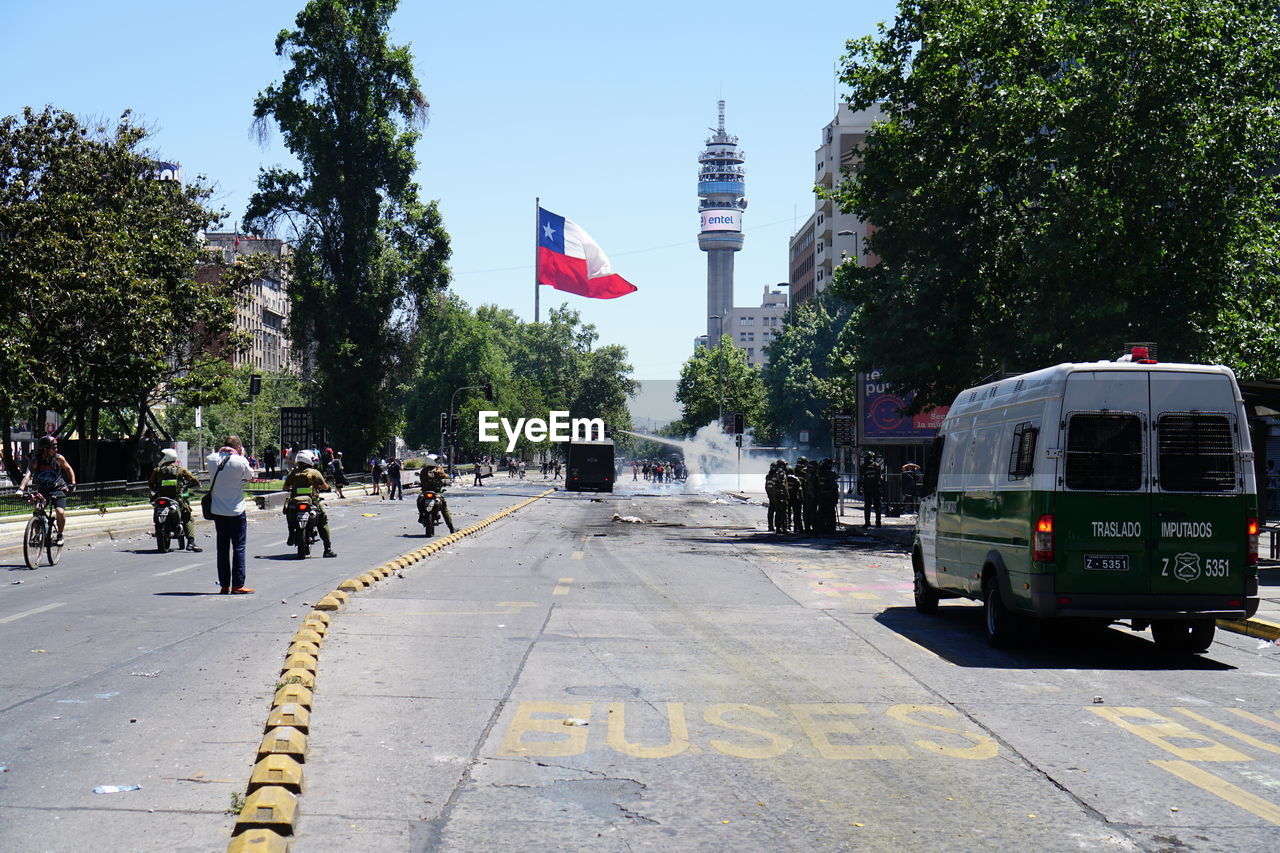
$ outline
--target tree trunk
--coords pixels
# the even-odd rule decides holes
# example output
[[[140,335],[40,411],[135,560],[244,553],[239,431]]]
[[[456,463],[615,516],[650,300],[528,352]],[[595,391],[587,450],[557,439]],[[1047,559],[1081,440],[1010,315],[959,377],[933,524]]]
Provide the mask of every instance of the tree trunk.
[[[0,449],[0,454],[3,458],[4,469],[11,483],[17,485],[21,480],[22,473],[12,452],[13,443],[12,434],[12,425],[13,415],[12,408],[6,400],[0,403],[0,427],[3,431],[3,445]]]
[[[141,459],[143,448],[143,441],[142,437],[145,430],[146,418],[148,410],[145,399],[138,404],[138,416],[136,428],[131,438],[130,445],[131,451],[128,466],[129,475],[127,479],[131,482],[138,482],[141,478]]]
[[[76,471],[78,479],[83,482],[96,482],[96,469],[97,447],[96,437],[90,435],[88,427],[90,420],[83,406],[76,412],[76,430],[79,438],[78,445],[80,451]]]

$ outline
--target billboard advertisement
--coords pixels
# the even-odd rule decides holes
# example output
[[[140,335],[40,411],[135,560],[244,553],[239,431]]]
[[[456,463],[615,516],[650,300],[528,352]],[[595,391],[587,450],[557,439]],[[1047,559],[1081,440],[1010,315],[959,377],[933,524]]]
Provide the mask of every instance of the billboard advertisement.
[[[928,412],[915,415],[904,415],[903,410],[911,404],[915,394],[897,394],[890,391],[887,383],[882,380],[880,370],[859,375],[860,444],[900,444],[921,443],[932,440],[950,407],[939,407]]]
[[[729,209],[712,209],[701,211],[701,232],[724,231],[740,232],[742,228],[742,211]]]

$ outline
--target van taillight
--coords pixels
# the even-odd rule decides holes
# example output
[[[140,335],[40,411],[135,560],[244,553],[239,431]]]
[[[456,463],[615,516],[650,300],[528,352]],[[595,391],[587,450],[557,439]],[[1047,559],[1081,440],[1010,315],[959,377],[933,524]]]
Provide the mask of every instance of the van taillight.
[[[1037,562],[1052,562],[1054,558],[1054,528],[1052,515],[1042,515],[1037,521],[1033,537],[1033,560]]]
[[[1259,522],[1257,518],[1251,517],[1246,520],[1247,548],[1246,563],[1252,565],[1257,565],[1259,562]]]

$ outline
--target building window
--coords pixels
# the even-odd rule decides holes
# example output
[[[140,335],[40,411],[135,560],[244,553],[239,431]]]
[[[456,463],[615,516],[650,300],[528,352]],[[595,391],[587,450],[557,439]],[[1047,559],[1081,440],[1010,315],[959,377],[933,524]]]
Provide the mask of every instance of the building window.
[[[748,324],[747,321],[748,318],[744,317],[740,317],[739,322],[740,326],[745,326]]]
[[[749,360],[754,359],[754,348],[748,348],[748,356]]]

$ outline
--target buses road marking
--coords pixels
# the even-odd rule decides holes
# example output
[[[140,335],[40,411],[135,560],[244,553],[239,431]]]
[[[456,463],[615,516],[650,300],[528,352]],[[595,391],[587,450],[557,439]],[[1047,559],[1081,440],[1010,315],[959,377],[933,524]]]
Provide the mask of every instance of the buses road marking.
[[[570,590],[570,585],[573,581],[573,577],[563,577],[565,578],[560,578],[553,592],[553,595],[567,595]]]
[[[745,703],[716,703],[700,709],[683,702],[668,702],[663,706],[640,703],[605,702],[525,701],[518,703],[498,754],[531,757],[563,757],[583,754],[589,747],[606,748],[633,758],[658,759],[709,749],[726,756],[747,759],[773,759],[802,744],[821,758],[829,760],[908,760],[921,757],[902,743],[883,743],[887,729],[880,721],[880,715],[857,703],[814,703],[788,704],[783,712]],[[921,729],[944,733],[937,741],[925,738],[907,741],[927,758],[940,755],[969,760],[986,760],[998,755],[998,743],[988,735],[968,729],[962,714],[947,706],[900,704],[885,709],[882,714],[908,730]],[[599,726],[565,726],[565,720],[591,720],[595,708],[605,730],[600,744]],[[642,731],[627,733],[627,710],[634,712],[633,727]],[[695,726],[690,723],[699,718],[704,725]]]
[[[1280,808],[1273,804],[1230,783],[1201,768],[1184,761],[1174,760],[1152,760],[1152,764],[1162,769],[1271,823],[1280,825]]]
[[[62,606],[66,603],[53,603],[14,614],[0,619],[0,624],[13,622],[26,617],[48,611]]]
[[[175,574],[201,565],[201,563],[194,563],[157,573],[153,576],[157,577]]]

